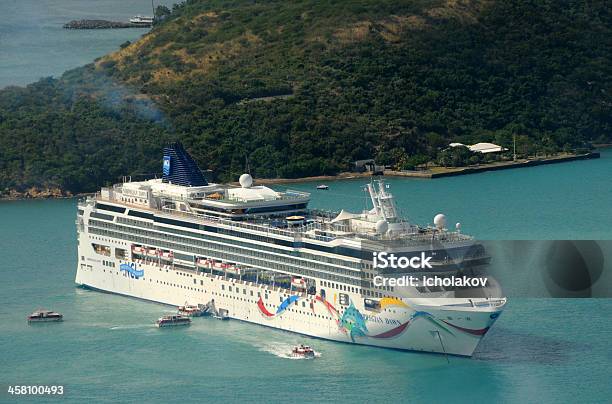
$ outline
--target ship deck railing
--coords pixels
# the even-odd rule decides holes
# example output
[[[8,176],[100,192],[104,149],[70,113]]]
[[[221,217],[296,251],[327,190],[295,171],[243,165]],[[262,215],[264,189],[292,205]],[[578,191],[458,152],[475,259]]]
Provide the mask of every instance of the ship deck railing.
[[[318,216],[318,220],[299,226],[287,229],[275,227],[269,224],[269,220],[260,224],[240,222],[209,215],[191,212],[182,212],[166,207],[159,209],[136,204],[131,204],[124,201],[119,201],[112,197],[104,198],[99,191],[92,197],[79,201],[79,206],[85,206],[90,200],[105,200],[111,202],[118,202],[124,205],[163,214],[169,217],[183,216],[202,224],[221,224],[229,227],[256,231],[286,237],[294,240],[307,239],[328,242],[336,240],[340,237],[313,234],[314,229],[327,232],[333,231],[323,220],[328,219],[331,212],[314,212],[323,213],[323,216]],[[418,246],[435,241],[450,243],[464,242],[473,240],[473,238],[458,232],[454,232],[425,229],[426,231],[421,233],[416,231],[387,238],[375,234],[357,233],[344,234],[344,237],[365,243],[371,243],[382,244],[386,247],[392,248]],[[415,225],[412,229],[419,229]]]

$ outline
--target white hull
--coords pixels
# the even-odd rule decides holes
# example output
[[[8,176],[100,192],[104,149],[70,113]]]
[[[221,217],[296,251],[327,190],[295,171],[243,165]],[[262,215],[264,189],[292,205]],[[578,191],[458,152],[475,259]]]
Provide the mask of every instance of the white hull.
[[[61,318],[42,318],[40,319],[28,319],[28,322],[31,323],[37,323],[56,322],[60,322],[64,320]]]
[[[175,327],[188,326],[191,324],[187,322],[183,322],[185,323],[177,323],[159,324],[159,323],[155,325],[159,328],[168,328]]]
[[[335,294],[330,293],[326,299],[304,293],[290,293],[285,289],[224,278],[220,276],[190,271],[175,270],[170,266],[160,266],[155,263],[139,261],[134,264],[145,274],[139,279],[120,269],[121,264],[132,262],[108,257],[102,257],[91,248],[91,242],[86,235],[80,234],[79,263],[75,280],[77,284],[99,290],[176,306],[184,304],[206,304],[213,300],[217,309],[225,309],[230,318],[323,339],[389,348],[471,356],[483,336],[499,315],[503,304],[494,307],[490,305],[474,307],[464,306],[459,307],[412,304],[409,299],[382,299],[383,309],[379,311],[370,311],[364,308],[361,295],[349,293],[352,306],[340,306]],[[103,266],[101,258],[115,263],[114,267]],[[279,307],[291,297],[290,304],[283,310]],[[105,243],[116,244],[115,240],[103,239]],[[359,324],[359,318],[366,320]]]

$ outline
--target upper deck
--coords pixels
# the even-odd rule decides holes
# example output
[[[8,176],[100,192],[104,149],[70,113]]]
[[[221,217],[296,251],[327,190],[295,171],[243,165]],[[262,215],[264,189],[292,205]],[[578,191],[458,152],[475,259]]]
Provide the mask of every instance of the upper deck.
[[[309,209],[305,206],[299,211],[300,216],[290,216],[298,220],[288,220],[284,211],[272,212],[248,213],[247,207],[269,207],[276,202],[283,206],[285,202],[307,204],[311,195],[297,191],[284,191],[274,198],[248,199],[229,195],[223,192],[224,197],[210,200],[205,196],[172,195],[165,186],[165,192],[149,192],[148,197],[141,193],[139,197],[124,193],[126,184],[136,184],[127,183],[104,189],[89,200],[89,203],[108,202],[122,205],[128,208],[148,211],[157,216],[185,220],[190,222],[283,237],[292,240],[305,239],[336,244],[347,244],[376,251],[410,247],[417,248],[437,242],[447,245],[472,242],[473,238],[458,231],[449,231],[443,228],[415,226],[399,220],[394,231],[381,231],[379,217],[370,211],[357,214],[344,211],[336,212]],[[202,192],[216,194],[234,188],[225,188],[212,184],[208,190],[191,190],[197,193]],[[222,206],[230,209],[230,213],[225,216],[216,211],[211,215],[203,206],[208,208]]]
[[[366,188],[371,198],[372,209],[358,213],[344,212],[323,212],[308,209],[310,193],[290,190],[277,191],[263,185],[254,185],[250,174],[242,174],[238,185],[208,183],[196,163],[179,143],[164,148],[163,177],[139,182],[126,182],[102,189],[94,200],[106,201],[152,212],[155,217],[180,218],[191,223],[214,224],[215,226],[261,233],[290,240],[294,245],[298,245],[302,239],[313,240],[329,246],[345,246],[362,250],[381,251],[385,250],[433,247],[434,242],[444,247],[469,244],[474,238],[461,234],[459,227],[454,232],[446,229],[443,215],[436,215],[435,226],[422,227],[410,224],[398,214],[392,195],[382,180],[369,183]]]

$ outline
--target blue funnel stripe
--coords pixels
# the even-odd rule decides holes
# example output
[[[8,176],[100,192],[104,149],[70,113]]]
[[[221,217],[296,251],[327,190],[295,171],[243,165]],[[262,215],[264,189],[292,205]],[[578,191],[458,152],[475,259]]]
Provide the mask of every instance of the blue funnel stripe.
[[[195,186],[204,186],[208,184],[197,164],[180,143],[175,143],[164,148],[163,155],[163,173],[162,182],[192,187]]]

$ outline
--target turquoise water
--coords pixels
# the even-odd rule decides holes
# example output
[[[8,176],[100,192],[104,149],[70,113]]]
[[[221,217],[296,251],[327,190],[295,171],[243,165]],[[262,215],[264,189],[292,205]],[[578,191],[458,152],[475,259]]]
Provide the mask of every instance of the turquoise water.
[[[116,21],[126,21],[134,15],[151,15],[151,0],[2,0],[3,15],[0,19],[0,88],[10,85],[24,85],[35,81],[42,77],[59,76],[66,70],[90,63],[96,58],[117,49],[122,42],[135,40],[149,30],[145,28],[102,30],[67,30],[62,28],[63,24],[76,19],[104,19]],[[154,3],[170,5],[177,1],[163,0]]]
[[[94,399],[105,401],[233,401],[281,402],[301,400],[347,402],[380,401],[473,402],[600,402],[609,401],[612,353],[610,346],[612,299],[559,300],[549,299],[514,299],[471,359],[433,355],[392,351],[316,340],[234,321],[222,322],[199,318],[189,329],[159,330],[151,326],[156,317],[171,311],[169,307],[75,288],[76,251],[75,200],[0,202],[0,402],[11,400],[6,392],[9,385],[46,384],[65,385],[65,399],[76,403]],[[604,151],[601,160],[578,162],[428,181],[389,179],[403,212],[415,223],[428,224],[435,213],[444,212],[451,223],[462,222],[464,231],[483,239],[612,239],[611,190],[612,151]],[[124,20],[135,14],[149,14],[149,0],[5,0],[0,25],[0,88],[13,84],[23,85],[44,76],[55,75],[88,62],[143,34],[147,29],[88,31],[62,30],[62,24],[72,19],[93,18]],[[359,190],[364,180],[328,182],[330,191],[314,191],[315,184],[295,184],[290,187],[313,191],[313,207],[361,210],[366,196]],[[24,316],[37,307],[49,307],[65,314],[65,323],[27,326]],[[323,355],[314,361],[292,360],[283,357],[293,344],[310,343]]]
[[[190,328],[161,330],[152,327],[154,319],[172,310],[167,306],[75,288],[76,248],[74,200],[4,202],[0,203],[0,276],[0,402],[8,399],[6,391],[9,384],[62,384],[66,390],[65,398],[77,403],[92,399],[163,402],[180,399],[188,402],[229,401],[283,402],[300,400],[346,402],[381,401],[438,402],[606,402],[612,396],[611,375],[612,299],[514,299],[471,359],[442,356],[362,347],[317,340],[235,321],[224,322],[198,318]],[[599,200],[609,194],[610,152],[606,152],[601,160],[485,174],[435,181],[393,180],[394,190],[403,206],[417,219],[432,217],[432,210],[460,216],[471,233],[484,232],[487,238],[535,237],[556,238],[598,234],[609,238],[610,204]],[[356,182],[331,182],[329,193],[315,193],[314,205],[329,206],[324,197],[359,206],[351,197]],[[66,314],[64,323],[27,326],[24,316],[37,307],[51,308]],[[290,360],[282,355],[293,345],[300,342],[312,344],[322,355],[314,361]],[[563,190],[589,193],[584,197],[564,194]],[[546,207],[547,215],[533,213]],[[528,218],[541,217],[536,224]],[[314,184],[299,184],[304,189]]]

